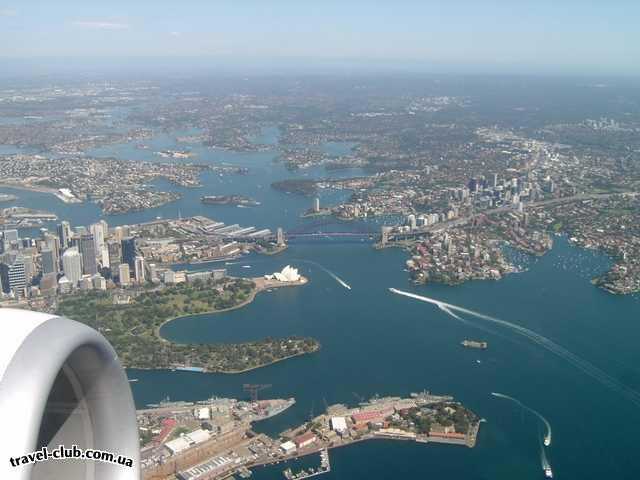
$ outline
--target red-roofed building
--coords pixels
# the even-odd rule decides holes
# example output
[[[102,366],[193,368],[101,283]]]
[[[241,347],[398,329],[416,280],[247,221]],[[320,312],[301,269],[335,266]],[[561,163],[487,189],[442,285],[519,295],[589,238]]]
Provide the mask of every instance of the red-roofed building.
[[[171,432],[175,427],[177,423],[176,419],[171,418],[167,418],[162,421],[162,428],[159,434],[153,439],[154,443],[158,444],[158,445],[163,443]]]
[[[382,422],[385,418],[389,416],[393,413],[393,409],[386,409],[384,410],[376,410],[354,413],[351,418],[356,425],[360,425],[365,424],[372,422]]]
[[[429,437],[443,438],[458,439],[465,439],[466,435],[462,433],[450,432],[429,432]]]
[[[315,442],[317,438],[315,434],[311,432],[307,432],[294,438],[293,441],[298,449],[300,449],[310,445]]]

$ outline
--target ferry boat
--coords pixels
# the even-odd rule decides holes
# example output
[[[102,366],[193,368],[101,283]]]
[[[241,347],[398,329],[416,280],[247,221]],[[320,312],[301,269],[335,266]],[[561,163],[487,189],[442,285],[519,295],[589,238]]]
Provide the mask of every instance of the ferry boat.
[[[466,339],[461,342],[462,346],[466,348],[487,349],[488,347],[488,343],[483,341],[478,341]]]
[[[546,466],[544,470],[545,478],[553,479],[553,474],[552,470],[550,466]]]

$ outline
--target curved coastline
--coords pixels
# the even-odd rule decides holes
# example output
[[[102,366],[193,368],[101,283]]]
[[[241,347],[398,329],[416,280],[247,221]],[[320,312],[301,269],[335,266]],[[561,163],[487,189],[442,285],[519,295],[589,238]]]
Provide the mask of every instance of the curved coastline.
[[[235,310],[243,307],[253,302],[259,290],[256,288],[250,293],[248,298],[242,302],[238,304],[224,309],[207,311],[199,313],[193,314],[190,313],[170,318],[164,321],[156,327],[154,334],[163,342],[178,344],[182,344],[179,342],[175,342],[167,339],[163,337],[160,333],[161,328],[165,325],[176,320],[188,317],[195,316],[217,314]]]
[[[182,315],[165,320],[155,329],[154,333],[157,338],[163,342],[181,345],[187,345],[186,343],[174,342],[163,337],[160,333],[161,328],[165,325],[173,321],[192,316],[209,315],[223,313],[242,308],[248,305],[254,301],[258,293],[268,289],[275,288],[299,286],[306,285],[310,281],[305,277],[301,275],[300,281],[287,283],[282,282],[274,283],[273,282],[267,283],[260,277],[250,279],[257,285],[244,301],[236,305],[223,309],[204,312],[193,314]],[[321,347],[320,346],[309,352],[301,352],[273,360],[269,362],[244,369],[238,370],[231,370],[209,371],[205,370],[201,373],[239,374],[244,373],[284,361],[293,358],[318,351]],[[147,369],[143,368],[131,367],[140,370],[157,370],[152,368]],[[235,343],[240,344],[247,342],[228,342],[227,344]]]

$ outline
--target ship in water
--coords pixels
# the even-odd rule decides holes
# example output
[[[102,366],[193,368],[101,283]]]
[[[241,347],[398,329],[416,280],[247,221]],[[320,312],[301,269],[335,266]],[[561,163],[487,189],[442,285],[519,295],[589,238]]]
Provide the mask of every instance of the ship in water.
[[[201,197],[201,202],[205,204],[212,205],[232,205],[246,207],[258,206],[261,203],[251,198],[241,195],[212,195]]]
[[[288,398],[290,399],[277,400],[273,400],[266,402],[270,405],[261,411],[261,416],[257,419],[260,420],[270,418],[283,412],[295,404],[296,402],[294,398]]]
[[[553,479],[553,474],[552,470],[550,466],[546,466],[548,467],[545,467],[544,472],[545,478]]]
[[[466,348],[485,349],[489,348],[488,347],[488,343],[483,341],[477,341],[465,339],[461,343],[462,346]]]

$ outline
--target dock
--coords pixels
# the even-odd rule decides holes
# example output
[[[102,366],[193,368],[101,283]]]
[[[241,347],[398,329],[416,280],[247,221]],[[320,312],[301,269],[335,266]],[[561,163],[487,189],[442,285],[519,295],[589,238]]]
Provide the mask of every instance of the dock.
[[[283,471],[283,476],[288,480],[300,480],[320,475],[331,471],[331,468],[328,450],[327,448],[323,448],[320,452],[321,463],[318,469],[311,468],[308,470],[303,469],[296,473],[292,473],[291,467]]]

